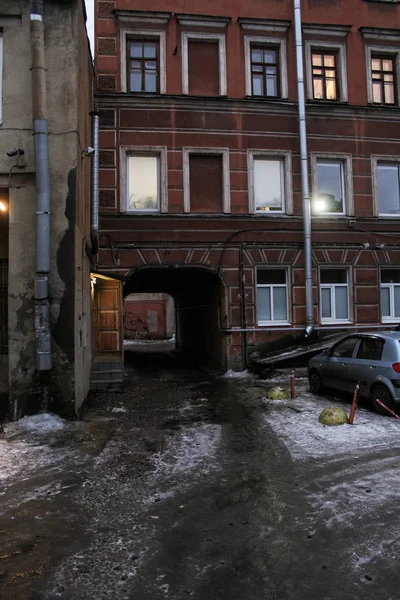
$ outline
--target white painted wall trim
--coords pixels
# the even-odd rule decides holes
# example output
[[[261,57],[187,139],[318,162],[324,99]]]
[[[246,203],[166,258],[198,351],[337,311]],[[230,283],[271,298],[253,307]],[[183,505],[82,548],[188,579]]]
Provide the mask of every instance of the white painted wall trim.
[[[190,213],[191,209],[190,204],[190,163],[189,158],[191,154],[218,155],[222,156],[223,180],[223,193],[222,197],[223,205],[223,212],[227,214],[231,212],[230,185],[230,171],[229,148],[210,148],[182,147],[183,169],[184,206],[184,213]]]
[[[141,211],[128,211],[128,190],[127,163],[129,155],[141,154],[158,155],[160,158],[160,200],[159,213],[168,213],[168,188],[167,165],[167,146],[120,146],[120,179],[119,183],[120,187],[120,212],[129,212],[132,214],[137,214]],[[146,214],[153,214],[159,212],[154,210],[154,213],[146,210]]]
[[[188,95],[189,93],[189,75],[188,52],[188,43],[189,39],[209,41],[213,42],[217,41],[219,46],[219,66],[220,88],[220,96],[227,96],[227,82],[226,59],[226,52],[225,35],[221,34],[188,32],[182,32],[182,93]]]
[[[260,36],[249,36],[245,35],[245,59],[246,93],[247,96],[252,96],[251,64],[251,44],[257,43],[278,47],[279,51],[279,73],[281,94],[280,98],[284,99],[288,99],[288,88],[287,65],[287,56],[286,41],[282,39]]]
[[[159,61],[160,71],[159,77],[160,83],[160,94],[166,94],[166,33],[163,31],[139,30],[135,29],[123,29],[120,33],[120,44],[121,66],[121,92],[128,92],[127,81],[128,77],[127,70],[128,61],[127,52],[127,42],[128,38],[159,38],[159,47],[160,57]]]

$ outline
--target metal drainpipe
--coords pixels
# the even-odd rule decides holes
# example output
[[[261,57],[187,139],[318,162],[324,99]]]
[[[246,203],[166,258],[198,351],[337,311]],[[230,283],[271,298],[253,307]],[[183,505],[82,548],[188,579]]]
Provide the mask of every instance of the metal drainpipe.
[[[241,313],[242,335],[242,364],[243,370],[247,368],[247,328],[246,305],[246,295],[244,266],[243,255],[243,244],[241,244],[239,251],[239,269],[240,283],[241,305]]]
[[[48,278],[50,271],[50,183],[48,137],[47,112],[45,55],[43,13],[43,0],[30,0],[29,4],[30,16],[30,35],[32,59],[32,107],[36,181],[36,270],[34,286],[35,313],[36,353],[36,370],[45,371],[52,369],[52,360],[50,335],[50,311]]]
[[[309,192],[307,141],[305,105],[304,74],[301,11],[301,0],[294,0],[294,11],[295,31],[296,53],[297,77],[299,126],[301,169],[303,219],[305,270],[306,312],[306,321],[305,336],[309,337],[314,329],[312,281],[311,238],[311,210]]]
[[[94,153],[92,159],[92,216],[91,235],[92,255],[96,255],[98,252],[99,243],[98,234],[98,219],[99,197],[99,185],[98,181],[99,171],[99,114],[96,110],[90,113],[92,115],[93,131],[93,143]]]

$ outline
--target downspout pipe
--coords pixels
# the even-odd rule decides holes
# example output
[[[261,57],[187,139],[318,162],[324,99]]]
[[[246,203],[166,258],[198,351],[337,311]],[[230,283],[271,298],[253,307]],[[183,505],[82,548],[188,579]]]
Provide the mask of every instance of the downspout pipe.
[[[36,268],[34,286],[35,315],[36,357],[36,370],[41,371],[49,371],[52,367],[52,361],[50,323],[49,280],[50,268],[50,236],[51,230],[50,207],[50,179],[47,112],[46,78],[43,10],[44,0],[30,0],[29,4],[30,20],[30,36],[32,60],[32,106],[36,185]]]
[[[311,242],[311,208],[309,190],[308,165],[305,99],[304,76],[303,53],[301,6],[301,0],[294,0],[294,13],[297,75],[298,107],[300,147],[302,196],[304,249],[305,266],[306,317],[305,337],[309,337],[315,328],[313,310],[312,275]]]
[[[99,211],[99,114],[96,110],[90,113],[92,117],[93,136],[93,145],[94,153],[92,157],[92,208],[91,231],[91,237],[92,255],[97,255],[99,246],[99,221],[98,217]]]

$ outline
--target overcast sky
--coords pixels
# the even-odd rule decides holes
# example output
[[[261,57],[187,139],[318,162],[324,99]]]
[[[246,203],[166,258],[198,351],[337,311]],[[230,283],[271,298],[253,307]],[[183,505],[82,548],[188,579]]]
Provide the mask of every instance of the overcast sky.
[[[92,51],[92,56],[94,56],[94,0],[85,0],[87,15],[87,22],[86,24]]]

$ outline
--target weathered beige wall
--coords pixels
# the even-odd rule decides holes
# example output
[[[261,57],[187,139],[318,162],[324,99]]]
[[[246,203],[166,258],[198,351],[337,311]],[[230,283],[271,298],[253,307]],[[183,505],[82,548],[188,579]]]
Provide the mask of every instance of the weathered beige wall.
[[[82,159],[82,149],[92,143],[87,113],[91,110],[91,73],[88,47],[84,45],[83,0],[59,1],[53,0],[45,3],[45,36],[51,195],[51,273],[49,278],[51,303],[53,368],[47,377],[54,408],[64,410],[79,409],[88,391],[91,356],[90,344],[84,342],[87,337],[90,341],[90,316],[89,263],[85,250],[90,192],[90,171],[81,164],[84,160],[90,168],[90,159]],[[35,372],[35,346],[33,288],[35,272],[36,222],[35,216],[36,204],[32,126],[29,21],[28,1],[1,0],[0,13],[22,7],[21,18],[0,18],[0,24],[3,28],[4,52],[3,96],[3,123],[0,127],[0,148],[9,149],[19,146],[25,150],[26,168],[13,170],[10,189],[9,282],[9,374],[10,394],[17,406],[16,416],[22,412],[36,410],[44,397]],[[9,159],[4,153],[0,153],[0,185],[8,186],[9,169],[16,159]],[[81,90],[87,87],[87,91],[83,98]],[[77,113],[85,113],[84,119]]]

